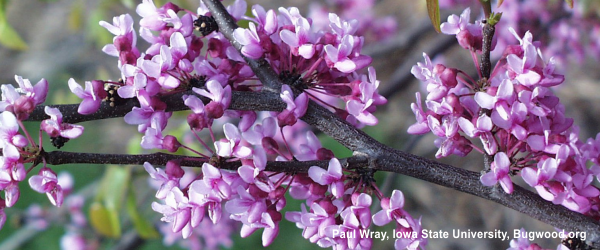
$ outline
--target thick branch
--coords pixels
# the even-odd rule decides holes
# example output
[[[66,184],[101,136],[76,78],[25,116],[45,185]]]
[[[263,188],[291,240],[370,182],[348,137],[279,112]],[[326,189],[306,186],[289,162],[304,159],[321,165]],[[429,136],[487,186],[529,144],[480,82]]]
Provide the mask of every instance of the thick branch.
[[[320,106],[311,103],[308,112],[303,118],[306,122],[327,134],[355,152],[365,154],[372,158],[377,159],[378,169],[401,173],[490,200],[526,214],[532,217],[556,227],[572,231],[586,231],[588,235],[588,241],[595,243],[600,243],[600,224],[592,219],[577,213],[543,200],[538,196],[527,190],[516,187],[513,193],[509,195],[502,192],[494,192],[495,188],[483,187],[479,181],[479,174],[432,161],[423,157],[408,154],[388,147],[380,143]],[[234,21],[228,14],[219,0],[203,0],[210,10],[219,25],[221,32],[239,48],[232,35]],[[275,75],[265,75],[265,73],[273,72],[269,65],[255,63],[250,66],[264,85],[276,85],[280,83]]]

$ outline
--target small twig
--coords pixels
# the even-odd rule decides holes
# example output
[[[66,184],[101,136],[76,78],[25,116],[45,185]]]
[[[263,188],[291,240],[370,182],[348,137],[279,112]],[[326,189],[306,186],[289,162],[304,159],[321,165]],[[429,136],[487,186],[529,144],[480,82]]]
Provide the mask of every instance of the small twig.
[[[192,167],[200,167],[207,161],[201,161],[203,158],[163,153],[141,154],[136,155],[122,154],[81,153],[77,152],[53,151],[45,152],[43,156],[48,164],[52,165],[75,164],[105,164],[128,165],[142,165],[146,162],[158,166],[165,166],[169,161],[178,160],[181,166]],[[291,173],[307,173],[310,167],[316,166],[327,169],[329,162],[327,159],[322,161],[292,161],[288,162],[278,161],[271,161],[267,162],[266,171],[271,171]],[[349,158],[339,159],[343,166],[345,164],[351,169],[365,167],[368,165],[368,161],[362,157],[354,156]],[[240,161],[224,161],[219,163],[220,169],[236,170],[242,165]]]
[[[107,119],[110,118],[123,117],[135,107],[139,107],[139,102],[135,99],[129,99],[125,104],[116,107],[112,107],[107,103],[103,102],[98,111],[90,115],[82,115],[77,112],[79,104],[53,105],[47,105],[59,109],[63,115],[63,122],[73,124],[88,121]],[[232,100],[229,108],[235,110],[251,110],[274,111],[280,111],[284,109],[285,105],[277,95],[271,93],[253,92],[248,92],[232,91]],[[190,110],[183,102],[182,95],[195,95],[201,99],[206,104],[209,100],[206,98],[198,95],[192,91],[188,91],[162,97],[161,100],[167,104],[167,112],[173,111]],[[40,105],[35,107],[34,111],[30,115],[27,121],[41,121],[49,118],[44,111],[45,105]]]

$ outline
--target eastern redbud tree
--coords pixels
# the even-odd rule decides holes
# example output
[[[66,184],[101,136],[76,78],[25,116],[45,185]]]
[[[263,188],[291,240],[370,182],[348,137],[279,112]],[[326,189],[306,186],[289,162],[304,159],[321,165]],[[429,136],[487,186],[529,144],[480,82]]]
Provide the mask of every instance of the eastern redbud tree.
[[[119,207],[126,207],[135,238],[163,237],[166,245],[176,244],[191,249],[230,247],[232,235],[260,235],[262,246],[269,246],[281,233],[280,224],[295,224],[303,238],[321,248],[346,249],[371,249],[378,237],[364,232],[397,232],[388,238],[396,249],[426,249],[429,237],[420,215],[407,212],[402,190],[390,190],[377,181],[375,172],[390,172],[409,176],[490,200],[553,226],[562,237],[556,249],[593,249],[600,246],[600,190],[593,184],[600,174],[600,137],[580,141],[577,127],[552,89],[568,81],[560,72],[561,62],[585,60],[586,55],[600,56],[598,15],[570,1],[468,1],[427,1],[434,27],[457,44],[473,64],[458,65],[422,54],[422,60],[410,68],[410,73],[422,83],[424,93],[417,92],[411,108],[416,122],[407,129],[410,134],[434,134],[437,158],[480,154],[477,173],[385,146],[360,129],[378,124],[376,108],[387,103],[390,90],[381,95],[372,57],[362,51],[366,44],[389,39],[397,32],[395,20],[370,13],[373,1],[328,1],[329,5],[312,4],[308,16],[295,7],[271,9],[237,0],[226,6],[219,0],[202,0],[191,10],[170,2],[161,6],[151,0],[143,0],[135,9],[136,14],[123,14],[98,24],[115,37],[101,50],[113,58],[120,75],[114,80],[67,80],[69,90],[82,100],[79,104],[55,105],[46,102],[51,84],[43,78],[34,84],[22,76],[15,76],[16,84],[1,85],[0,146],[2,150],[0,174],[0,228],[10,219],[10,211],[20,198],[21,189],[28,188],[46,195],[54,207],[68,206],[65,234],[60,240],[63,249],[96,249],[102,247],[101,236],[121,237]],[[97,154],[91,141],[82,153],[57,150],[86,133],[96,134],[79,123],[119,117],[136,126],[141,138],[136,144],[150,154]],[[72,183],[87,181],[58,173],[62,164],[93,164],[138,165],[136,169],[110,166],[98,187],[96,200],[84,214],[85,196],[72,190]],[[161,221],[146,220],[136,209],[136,196],[140,190],[152,190],[154,200],[149,205]],[[26,222],[44,229],[53,215],[38,206],[28,210]],[[352,156],[343,158],[320,143],[326,135],[352,151]],[[542,249],[527,236],[512,238],[507,249]],[[439,7],[466,7],[439,23]],[[128,183],[134,170],[142,170],[149,180],[143,183]],[[89,223],[97,230],[93,233],[83,230]]]

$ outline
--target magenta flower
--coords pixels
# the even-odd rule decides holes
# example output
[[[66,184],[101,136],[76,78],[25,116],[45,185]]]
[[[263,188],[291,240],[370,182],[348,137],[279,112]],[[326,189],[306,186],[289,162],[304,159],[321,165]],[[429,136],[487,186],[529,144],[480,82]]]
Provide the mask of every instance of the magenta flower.
[[[169,3],[163,7],[157,8],[152,0],[143,0],[143,2],[138,5],[136,9],[137,14],[141,16],[140,25],[145,28],[153,30],[160,30],[164,28],[167,24],[164,20],[167,16],[167,11],[170,10],[174,12],[180,11],[176,5]]]
[[[104,82],[96,80],[92,81],[85,81],[85,91],[72,77],[68,82],[69,87],[71,91],[80,98],[83,99],[78,109],[78,113],[85,115],[92,114],[98,110],[102,101],[107,95],[106,91],[104,89]]]
[[[228,183],[224,179],[224,177],[219,169],[205,162],[202,167],[203,179],[195,181],[190,184],[190,196],[195,198],[194,199],[196,205],[207,207],[209,216],[213,223],[216,223],[220,220],[222,212],[221,205],[222,201],[230,199],[232,194],[232,189]]]
[[[466,8],[461,14],[460,17],[455,15],[450,15],[447,22],[442,23],[440,26],[442,33],[450,35],[455,35],[459,43],[463,48],[473,50],[481,50],[482,30],[482,26],[477,21],[474,25],[469,23],[470,19],[470,8]]]
[[[312,180],[322,185],[329,186],[330,191],[336,198],[340,198],[344,193],[344,177],[341,165],[339,161],[335,157],[329,161],[329,165],[327,171],[317,166],[310,167],[308,173]]]
[[[484,186],[493,186],[499,183],[506,193],[512,193],[513,189],[513,185],[509,175],[511,162],[505,152],[499,152],[494,156],[494,160],[491,165],[491,169],[492,170],[481,176],[480,180]]]
[[[532,187],[534,187],[541,183],[545,182],[552,179],[557,172],[558,166],[557,161],[552,158],[548,158],[537,163],[537,167],[538,165],[537,171],[532,168],[525,168],[521,170],[521,176],[526,183]]]
[[[279,126],[281,127],[294,125],[297,121],[297,119],[303,116],[306,112],[308,105],[309,98],[305,93],[301,93],[295,100],[294,95],[291,89],[288,85],[283,85],[280,95],[282,99],[287,105],[286,109],[281,112],[277,117]]]
[[[287,29],[282,29],[279,34],[282,41],[288,45],[291,49],[291,53],[296,56],[300,56],[306,59],[310,59],[314,56],[316,51],[315,40],[315,36],[310,30],[310,25],[307,19],[303,18],[296,19],[294,24],[295,32]]]
[[[241,44],[243,45],[241,52],[243,55],[253,59],[257,59],[263,56],[264,53],[259,35],[257,32],[255,24],[251,21],[249,24],[249,29],[239,28],[236,29],[233,34],[235,39]]]
[[[355,119],[366,125],[376,125],[378,121],[376,117],[372,113],[371,115],[373,105],[376,99],[377,98],[381,98],[384,104],[386,102],[385,98],[378,96],[377,90],[379,83],[376,79],[375,70],[371,67],[368,68],[369,76],[369,80],[367,81],[364,80],[360,82],[359,87],[361,95],[358,100],[354,99],[350,100],[346,103],[346,109],[351,116]],[[351,118],[349,116],[347,119]]]
[[[242,218],[244,224],[250,224],[259,222],[262,218],[262,214],[267,211],[267,207],[266,200],[263,198],[254,196],[251,192],[251,186],[248,191],[241,186],[237,186],[237,193],[240,197],[233,198],[225,204],[226,210],[236,217]]]
[[[343,37],[347,35],[354,35],[357,30],[359,25],[359,21],[355,19],[350,19],[352,20],[346,21],[342,20],[337,14],[333,13],[329,13],[328,16],[329,21],[329,25],[332,30],[334,34],[338,35],[339,37]]]
[[[152,202],[152,209],[157,212],[163,214],[162,221],[169,222],[173,222],[172,231],[173,233],[182,232],[183,238],[187,238],[192,234],[191,217],[191,210],[188,198],[184,194],[178,187],[174,187],[168,194],[165,200],[165,204],[160,204],[156,202]]]
[[[159,199],[165,199],[169,192],[175,187],[179,187],[179,181],[183,175],[183,171],[179,166],[179,171],[172,171],[166,172],[161,168],[155,168],[149,163],[145,161],[144,166],[145,170],[148,172],[152,180],[156,181],[160,186],[155,196]],[[173,164],[169,162],[167,165],[167,169],[171,169],[168,166]]]
[[[533,44],[532,39],[533,39],[531,34],[528,30],[522,39],[517,35],[515,30],[510,27],[510,32],[519,40],[522,47],[523,56],[519,56],[514,54],[510,54],[506,57],[508,68],[515,74],[514,78],[520,83],[527,86],[531,86],[537,84],[541,79],[541,75],[537,72],[532,69],[536,66],[537,55],[538,57],[537,48]]]
[[[399,220],[405,213],[403,209],[404,203],[404,196],[402,192],[398,190],[394,190],[390,198],[383,198],[381,201],[382,210],[373,215],[372,220],[374,224],[378,226],[382,226],[394,220]]]
[[[354,36],[348,35],[343,37],[338,46],[336,47],[330,44],[325,45],[324,49],[326,53],[327,57],[325,58],[327,63],[330,68],[335,68],[340,71],[344,73],[350,73],[361,67],[359,67],[355,61],[349,58],[354,47]]]
[[[267,162],[267,156],[264,151],[260,148],[255,148],[253,151],[253,161],[249,164],[247,163],[238,168],[238,173],[241,178],[247,183],[256,185],[259,189],[265,192],[270,193],[276,189],[275,185],[270,179],[268,175],[264,172]]]
[[[205,111],[209,118],[219,118],[223,116],[225,110],[228,108],[231,101],[231,87],[228,85],[223,87],[220,82],[211,79],[206,82],[206,90],[193,87],[193,91],[200,95],[204,96],[212,100],[205,108]]]
[[[415,220],[410,216],[406,216],[402,220],[404,221],[399,223],[396,232],[400,232],[401,234],[404,232],[412,232],[408,235],[413,235],[413,232],[416,233],[416,237],[406,238],[399,238],[395,241],[394,246],[395,249],[407,249],[411,250],[424,249],[428,243],[428,240],[424,236],[422,232],[421,218]]]
[[[252,6],[252,12],[255,17],[256,17],[255,21],[259,24],[259,28],[260,28],[266,32],[266,35],[271,35],[275,33],[275,32],[278,28],[278,23],[277,16],[274,10],[265,11],[265,9],[260,5],[257,4]]]
[[[51,203],[59,208],[63,202],[63,192],[62,188],[58,183],[57,175],[50,168],[44,167],[40,169],[38,175],[30,176],[29,183],[30,187],[35,191],[41,193],[46,193]]]
[[[322,145],[320,141],[312,131],[308,131],[306,134],[306,143],[298,145],[299,152],[294,154],[294,157],[300,161],[319,160],[329,160],[333,158],[333,153],[332,151],[322,147]]]
[[[274,138],[277,133],[278,126],[276,118],[272,117],[268,117],[262,120],[262,124],[257,124],[251,129],[243,132],[243,136],[250,144],[255,145],[260,145],[266,150],[270,153],[274,153],[273,149],[278,149],[277,143]]]
[[[2,95],[2,101],[0,101],[0,111],[8,111],[13,113],[18,120],[26,120],[35,107],[36,106],[44,102],[46,98],[48,90],[48,82],[44,79],[42,79],[33,87],[30,81],[21,77],[22,76],[15,75],[15,79],[19,85],[19,88],[15,89],[12,85],[7,84],[1,85]]]
[[[192,130],[201,130],[208,127],[212,126],[213,119],[209,118],[205,111],[205,106],[203,102],[197,97],[193,95],[184,95],[183,97],[185,105],[189,107],[193,112],[192,114],[188,115],[187,120],[188,124]]]
[[[19,127],[17,120],[14,114],[10,112],[5,111],[0,114],[0,147],[4,150],[10,150],[14,152],[18,155],[17,147],[24,147],[28,145],[27,139],[22,135],[18,133]],[[3,156],[6,157],[9,155],[13,155],[15,154],[10,154],[5,151],[3,151]]]
[[[245,158],[251,155],[252,149],[248,147],[241,144],[241,135],[237,127],[231,123],[227,123],[222,126],[227,140],[225,141],[216,141],[214,144],[218,155],[224,157],[229,157],[234,156],[240,158]]]
[[[33,104],[36,106],[45,102],[48,91],[48,83],[44,78],[37,82],[34,87],[28,79],[23,79],[21,76],[15,75],[15,81],[18,83],[21,93],[25,93],[25,97],[26,96],[33,99]]]
[[[83,132],[84,128],[83,126],[77,125],[72,124],[62,123],[62,116],[61,112],[56,108],[54,108],[47,106],[45,108],[45,113],[52,118],[42,121],[41,126],[42,130],[43,130],[51,137],[56,137],[60,136],[62,137],[71,139],[79,137]]]
[[[417,122],[409,127],[407,131],[410,134],[423,134],[427,133],[431,131],[428,124],[428,117],[427,113],[423,110],[422,105],[421,96],[419,92],[416,92],[416,101],[415,103],[411,103],[411,108],[417,120]]]

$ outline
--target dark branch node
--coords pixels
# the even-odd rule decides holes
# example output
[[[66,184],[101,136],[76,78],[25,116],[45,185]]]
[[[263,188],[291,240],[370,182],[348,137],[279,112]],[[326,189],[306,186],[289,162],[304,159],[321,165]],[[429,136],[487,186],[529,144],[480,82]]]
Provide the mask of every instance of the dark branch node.
[[[198,31],[204,36],[206,36],[214,31],[218,31],[220,29],[219,28],[213,16],[199,16],[198,19],[194,20],[193,25],[194,25],[194,29]]]

